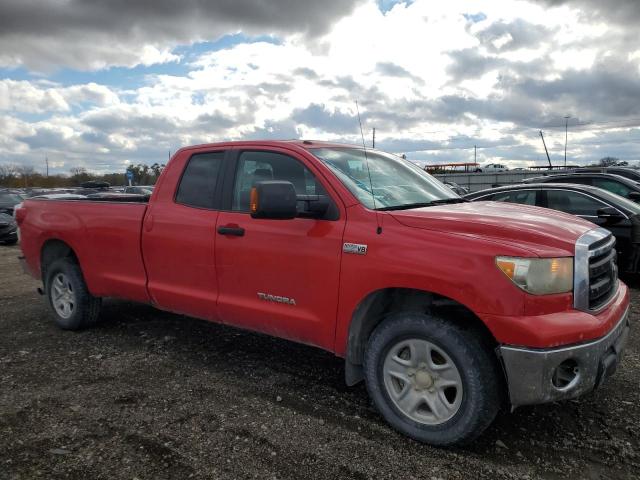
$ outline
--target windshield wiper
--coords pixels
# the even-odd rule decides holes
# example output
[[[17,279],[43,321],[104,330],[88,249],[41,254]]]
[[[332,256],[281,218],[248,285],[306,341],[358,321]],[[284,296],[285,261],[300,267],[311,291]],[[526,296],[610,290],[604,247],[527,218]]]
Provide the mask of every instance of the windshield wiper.
[[[443,199],[435,200],[428,202],[420,202],[390,206],[382,207],[375,209],[381,211],[403,210],[410,209],[419,208],[437,205],[449,204],[458,203],[464,203],[470,201],[462,198],[449,198],[447,199]]]
[[[445,204],[464,203],[468,202],[470,201],[464,198],[449,198],[447,199],[441,199],[432,201],[431,204],[436,205],[441,204]]]

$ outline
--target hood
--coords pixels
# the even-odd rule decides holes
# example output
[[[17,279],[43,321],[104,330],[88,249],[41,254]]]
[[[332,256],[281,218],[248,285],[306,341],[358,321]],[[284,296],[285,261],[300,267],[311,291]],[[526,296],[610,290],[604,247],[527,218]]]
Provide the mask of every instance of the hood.
[[[541,256],[553,256],[574,255],[576,241],[581,235],[597,226],[576,216],[553,210],[537,207],[499,202],[470,202],[457,204],[435,206],[409,210],[390,211],[390,214],[399,222],[409,227],[447,232],[479,237],[525,249],[533,254]]]

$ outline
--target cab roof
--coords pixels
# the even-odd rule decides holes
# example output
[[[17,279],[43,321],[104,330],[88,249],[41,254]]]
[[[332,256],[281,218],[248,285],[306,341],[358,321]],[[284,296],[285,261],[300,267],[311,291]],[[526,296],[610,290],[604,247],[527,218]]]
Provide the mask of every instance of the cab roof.
[[[188,146],[181,149],[182,150],[199,149],[211,147],[228,147],[241,146],[245,147],[258,146],[262,147],[269,146],[275,147],[280,146],[296,146],[308,150],[316,148],[362,148],[362,145],[334,142],[303,139],[291,139],[287,140],[242,140],[222,142],[202,144]]]

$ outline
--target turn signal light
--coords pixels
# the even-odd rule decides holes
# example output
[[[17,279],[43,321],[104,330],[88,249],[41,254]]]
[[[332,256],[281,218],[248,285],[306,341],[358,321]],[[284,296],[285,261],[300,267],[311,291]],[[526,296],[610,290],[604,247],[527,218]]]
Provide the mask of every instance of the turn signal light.
[[[536,295],[544,295],[570,292],[573,288],[573,257],[541,258],[496,257],[496,266],[517,286],[528,293]]]
[[[252,213],[256,213],[258,209],[258,195],[257,188],[253,187],[250,192],[250,212]]]

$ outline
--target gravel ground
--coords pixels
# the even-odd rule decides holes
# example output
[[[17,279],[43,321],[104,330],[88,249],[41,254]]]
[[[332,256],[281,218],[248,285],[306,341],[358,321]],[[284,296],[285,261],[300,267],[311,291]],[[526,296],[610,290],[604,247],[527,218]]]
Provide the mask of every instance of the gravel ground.
[[[101,322],[96,328],[78,333],[59,331],[50,320],[44,299],[36,293],[37,282],[22,274],[17,261],[18,247],[0,247],[0,478],[96,478],[161,479],[165,478],[394,479],[533,478],[640,479],[640,335],[634,328],[622,366],[603,388],[578,400],[501,413],[493,426],[471,447],[439,450],[412,441],[392,431],[370,406],[364,386],[345,387],[341,361],[328,353],[293,343],[154,310],[147,306],[119,301],[106,301]],[[638,319],[638,290],[633,290],[632,321]]]

